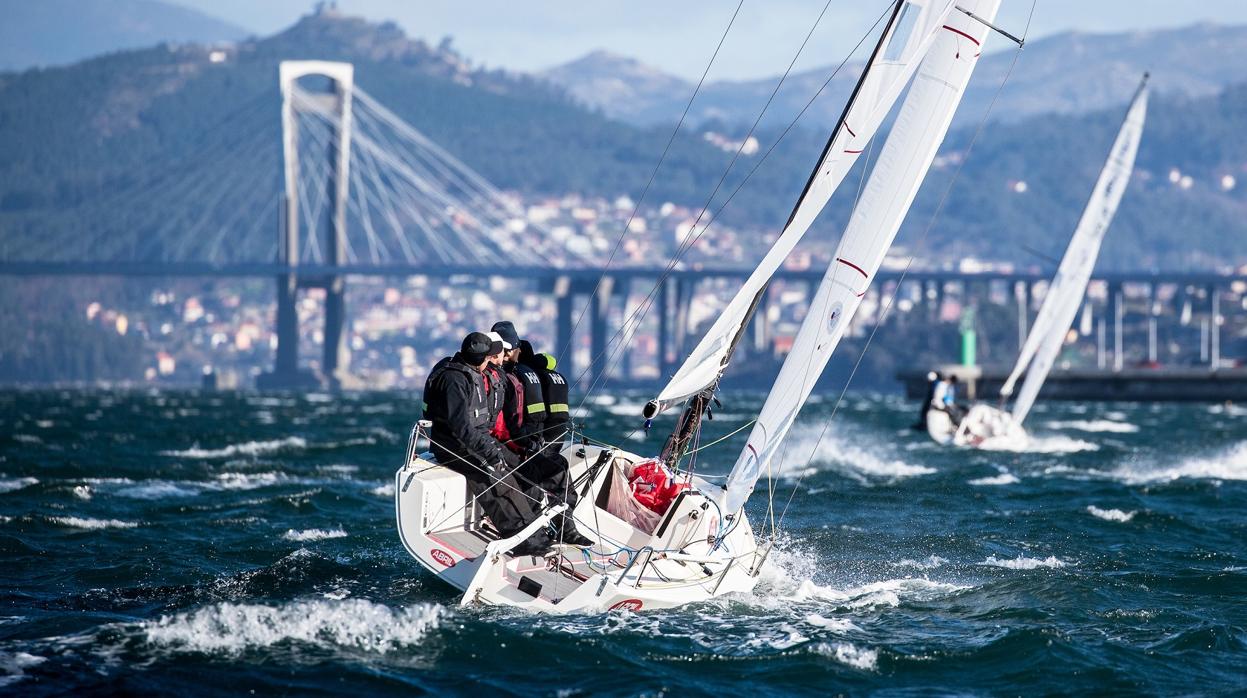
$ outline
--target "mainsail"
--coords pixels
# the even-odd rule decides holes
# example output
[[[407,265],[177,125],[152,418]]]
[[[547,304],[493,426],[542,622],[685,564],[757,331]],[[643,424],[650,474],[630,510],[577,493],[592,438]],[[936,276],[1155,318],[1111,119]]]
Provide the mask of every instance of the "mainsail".
[[[946,134],[980,54],[988,29],[984,22],[992,22],[1001,0],[965,0],[957,5],[962,11],[942,17],[932,30],[933,38],[888,138],[858,202],[786,360],[727,483],[725,511],[735,512],[744,504],[765,468],[772,460],[857,309],[907,213]],[[970,18],[970,12],[983,21]]]
[[[1105,165],[1076,229],[1012,372],[1001,390],[1002,397],[1010,396],[1021,374],[1026,371],[1026,378],[1011,411],[1014,421],[1020,424],[1027,415],[1056,358],[1081,305],[1103,239],[1129,183],[1144,126],[1148,99],[1147,78],[1145,74]]]
[[[770,250],[647,411],[650,416],[703,391],[717,382],[728,362],[734,344],[751,315],[758,297],[782,263],[805,233],[859,157],[898,97],[953,8],[954,0],[898,0],[889,20],[853,94],[785,228]]]

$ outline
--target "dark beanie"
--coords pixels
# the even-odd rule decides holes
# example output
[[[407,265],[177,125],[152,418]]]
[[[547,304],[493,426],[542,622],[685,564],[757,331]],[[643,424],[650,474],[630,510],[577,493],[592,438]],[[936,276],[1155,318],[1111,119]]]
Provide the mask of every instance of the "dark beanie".
[[[469,363],[475,366],[483,363],[490,352],[492,341],[488,335],[480,332],[472,332],[465,337],[461,346],[460,355]]]
[[[519,346],[520,339],[514,325],[511,321],[498,321],[491,327],[491,331],[498,333],[504,341],[511,345],[512,348]]]

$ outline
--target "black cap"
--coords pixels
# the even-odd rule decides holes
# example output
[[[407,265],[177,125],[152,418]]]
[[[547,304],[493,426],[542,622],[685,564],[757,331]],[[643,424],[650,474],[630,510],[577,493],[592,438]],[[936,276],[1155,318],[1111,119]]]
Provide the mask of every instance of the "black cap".
[[[491,327],[491,331],[498,333],[504,342],[510,344],[512,348],[518,347],[520,343],[520,339],[514,325],[511,321],[498,321]]]
[[[504,341],[498,333],[491,331],[486,334],[491,342],[489,353],[490,356],[501,353],[505,350],[510,348],[510,345]]]
[[[462,343],[460,353],[464,359],[473,365],[478,365],[484,362],[487,356],[491,354],[490,348],[493,342],[486,334],[479,332],[472,332],[466,336]]]

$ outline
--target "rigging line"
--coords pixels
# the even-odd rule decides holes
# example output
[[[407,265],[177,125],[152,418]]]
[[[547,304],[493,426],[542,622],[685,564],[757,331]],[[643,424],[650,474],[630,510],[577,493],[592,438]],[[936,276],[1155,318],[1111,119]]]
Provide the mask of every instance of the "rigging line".
[[[682,244],[667,265],[656,284],[625,322],[631,321],[632,316],[640,315],[638,323],[643,319],[662,285],[673,273],[681,258],[700,238],[769,157],[832,81],[847,64],[884,19],[892,12],[895,4],[890,0],[885,9],[872,26],[845,57],[750,170],[725,201],[711,216],[711,221],[699,231],[691,230],[687,244]],[[606,377],[616,360],[613,355],[608,360],[607,370],[602,373]],[[596,389],[596,383],[590,386],[590,393]]]
[[[733,14],[699,80],[666,144],[658,162],[655,166],[616,242],[604,265],[590,298],[597,296],[606,277],[606,273],[622,245],[630,227],[651,187],[674,142],[738,16],[745,0],[739,0]],[[572,344],[575,333],[592,303],[585,303],[573,325],[567,342],[559,356],[567,356]],[[573,385],[578,385],[580,380],[579,376]]]
[[[926,238],[938,220],[956,182],[960,175],[1000,96],[1014,71],[1018,59],[1022,50],[1020,45],[1015,51],[1009,67],[971,138],[966,149],[966,153],[942,195],[917,244],[915,250],[924,246]],[[825,423],[812,451],[811,461],[826,434],[851,383],[876,333],[886,320],[900,291],[901,286],[913,263],[916,255],[911,255],[902,274],[898,278],[894,291],[869,336],[845,383],[829,417]],[[801,472],[780,516],[779,523],[781,525],[809,467]],[[1032,0],[1032,5],[1023,32],[1022,43],[1024,43],[1032,22],[1038,0]]]

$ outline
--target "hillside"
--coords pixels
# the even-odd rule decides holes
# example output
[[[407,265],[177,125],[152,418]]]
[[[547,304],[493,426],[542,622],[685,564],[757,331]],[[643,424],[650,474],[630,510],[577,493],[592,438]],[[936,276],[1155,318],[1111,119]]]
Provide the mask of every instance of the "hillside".
[[[546,83],[521,75],[477,69],[448,45],[435,46],[406,37],[397,27],[333,15],[314,15],[273,37],[239,43],[214,63],[207,48],[188,46],[121,52],[67,67],[0,76],[0,259],[176,258],[176,251],[149,241],[147,248],[83,249],[80,235],[102,217],[198,215],[216,223],[240,207],[230,198],[204,213],[185,211],[159,196],[119,201],[114,196],[155,178],[175,182],[192,170],[217,172],[221,181],[238,176],[226,162],[198,160],[202,143],[229,122],[233,131],[258,135],[275,150],[279,141],[276,66],[281,59],[312,57],[354,61],[360,86],[501,187],[527,194],[639,195],[670,135],[669,125],[642,129],[585,109]],[[1140,155],[1140,169],[1106,244],[1104,267],[1206,268],[1247,261],[1247,185],[1221,186],[1227,174],[1247,181],[1247,87],[1235,87],[1215,96],[1157,95]],[[1031,116],[985,129],[933,230],[918,251],[937,261],[973,256],[1035,264],[1025,245],[1058,256],[1086,199],[1121,117],[1119,106],[1080,114]],[[785,218],[827,136],[824,131],[804,126],[789,134],[724,212],[724,221],[762,234]],[[690,130],[675,142],[648,200],[700,206],[731,157]],[[965,127],[954,132],[907,222],[900,241],[913,243],[930,218],[971,135]],[[847,216],[858,176],[853,173],[809,238],[825,250]],[[230,250],[238,258],[256,260],[271,254],[272,238],[266,234]],[[719,194],[719,203],[758,159],[743,159]],[[773,127],[758,134],[764,153],[778,135]],[[1180,171],[1178,186],[1168,180],[1173,169]],[[271,176],[279,177],[275,153]]]
[[[157,0],[0,0],[0,71],[14,70],[71,63],[104,53],[168,43],[211,43],[239,41],[249,34],[242,28],[191,9]]]
[[[1141,73],[1151,70],[1157,92],[1188,97],[1212,96],[1230,84],[1247,81],[1247,69],[1240,58],[1247,52],[1247,27],[1204,24],[1174,29],[1111,34],[1065,33],[1028,43],[992,116],[1009,122],[1045,113],[1083,114],[1127,102]],[[577,99],[616,118],[640,125],[675,122],[693,90],[694,85],[628,58],[599,52],[541,73],[541,77],[561,86]],[[704,86],[690,115],[696,124],[713,118],[731,124],[751,123],[775,86],[778,76],[764,80],[711,82]],[[994,35],[966,96],[958,123],[973,121],[984,112],[1012,62],[1014,53],[1003,39]],[[834,69],[829,66],[790,75],[769,112],[777,119],[791,119],[820,88]],[[862,68],[852,63],[833,79],[804,118],[807,124],[833,125]]]

